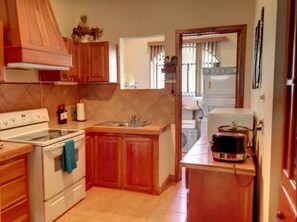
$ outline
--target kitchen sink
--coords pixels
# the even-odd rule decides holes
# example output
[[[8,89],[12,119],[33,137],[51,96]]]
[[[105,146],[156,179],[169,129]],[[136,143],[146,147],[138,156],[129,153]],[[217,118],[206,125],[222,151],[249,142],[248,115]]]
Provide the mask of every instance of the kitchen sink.
[[[103,126],[118,127],[141,127],[151,124],[146,121],[127,122],[115,121],[105,121],[107,122],[103,122],[95,125],[99,126]]]

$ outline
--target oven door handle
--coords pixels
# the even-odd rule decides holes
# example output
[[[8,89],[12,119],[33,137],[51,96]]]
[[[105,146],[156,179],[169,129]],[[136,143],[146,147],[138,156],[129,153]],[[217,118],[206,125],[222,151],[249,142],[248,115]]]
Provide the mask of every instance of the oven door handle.
[[[59,149],[62,149],[66,141],[70,140],[72,139],[68,139],[63,142],[61,142],[55,145],[48,146],[43,148],[43,153],[47,152],[51,152]],[[73,139],[73,140],[75,144],[81,141],[85,140],[85,135],[80,135],[82,136],[78,136]],[[76,146],[75,149],[77,149]],[[80,148],[79,146],[78,148]]]

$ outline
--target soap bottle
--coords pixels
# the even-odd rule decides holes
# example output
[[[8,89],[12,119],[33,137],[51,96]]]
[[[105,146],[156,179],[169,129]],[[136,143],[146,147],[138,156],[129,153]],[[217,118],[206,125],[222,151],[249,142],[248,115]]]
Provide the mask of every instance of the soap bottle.
[[[58,108],[57,112],[58,118],[58,124],[62,124],[64,120],[64,116],[63,111],[64,113],[63,106],[64,105],[59,105]]]

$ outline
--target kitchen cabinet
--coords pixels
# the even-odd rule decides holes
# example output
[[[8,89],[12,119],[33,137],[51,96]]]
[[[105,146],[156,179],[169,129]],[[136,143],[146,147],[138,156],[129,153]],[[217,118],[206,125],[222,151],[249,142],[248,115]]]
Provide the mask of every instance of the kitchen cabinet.
[[[92,42],[84,43],[78,42],[68,38],[64,38],[65,43],[67,47],[68,51],[73,57],[73,66],[67,71],[39,71],[41,81],[73,81],[81,83],[96,82],[117,82],[117,54],[115,45],[108,42]]]
[[[134,135],[115,133],[96,133],[95,136],[94,156],[95,170],[95,185],[102,186],[111,187],[144,192],[158,194],[163,190],[168,178],[164,179],[159,177],[159,154],[158,136]]]
[[[253,221],[253,194],[255,171],[255,166],[252,158],[250,158],[241,163],[218,162],[213,159],[207,137],[202,137],[186,155],[181,162],[181,167],[186,167],[186,188],[188,189],[187,198],[187,222],[206,221],[234,221],[249,222]]]
[[[1,221],[20,221],[24,222],[26,221],[30,221],[29,197],[28,192],[28,182],[27,159],[27,155],[23,155],[18,157],[5,161],[0,164],[0,178],[1,210]]]
[[[81,72],[82,67],[81,56],[81,43],[77,41],[75,41],[69,38],[63,37],[68,53],[72,55],[72,59],[73,65],[70,69],[65,71],[59,70],[51,70],[53,71],[43,70],[39,71],[40,79],[42,81],[70,81],[81,82],[83,79],[81,75],[82,75],[82,70]]]
[[[83,50],[82,49],[83,65],[83,76],[84,82],[112,82],[117,83],[117,53],[115,45],[106,41],[104,42],[91,42],[82,44]]]
[[[3,82],[4,80],[5,65],[4,64],[4,45],[3,38],[4,40],[3,33],[4,35],[3,26],[3,21],[0,21],[0,82]]]
[[[153,173],[154,168],[153,164],[154,154],[154,142],[153,138],[143,137],[128,136],[123,138],[122,143],[122,158],[123,188],[128,189],[141,191],[152,192],[153,188]]]
[[[96,144],[94,156],[95,168],[95,185],[100,186],[104,186],[117,188],[121,188],[121,137],[116,135],[95,135],[95,142]]]
[[[85,147],[86,165],[86,190],[87,190],[94,186],[94,162],[93,158],[94,154],[94,138],[92,134],[93,133],[87,133],[85,137]]]

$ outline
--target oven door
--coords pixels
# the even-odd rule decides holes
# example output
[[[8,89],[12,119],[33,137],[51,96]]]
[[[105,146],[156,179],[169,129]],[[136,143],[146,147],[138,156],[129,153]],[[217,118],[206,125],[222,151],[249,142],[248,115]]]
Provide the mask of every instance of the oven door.
[[[75,146],[77,166],[69,175],[67,171],[63,171],[61,167],[62,161],[62,153],[64,145],[66,141],[43,147],[42,149],[43,163],[43,171],[44,193],[44,199],[45,201],[49,199],[60,192],[64,190],[76,182],[80,180],[85,177],[85,135],[81,135],[73,138]]]

